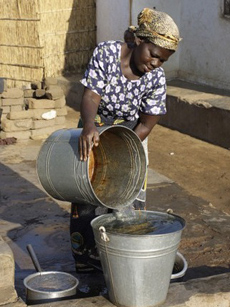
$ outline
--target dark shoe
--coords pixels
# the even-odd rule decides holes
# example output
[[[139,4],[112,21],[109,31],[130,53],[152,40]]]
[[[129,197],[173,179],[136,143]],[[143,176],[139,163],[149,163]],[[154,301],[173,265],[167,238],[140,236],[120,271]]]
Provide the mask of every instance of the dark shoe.
[[[88,261],[88,265],[93,267],[95,270],[95,271],[99,271],[102,272],[103,271],[101,265],[100,261],[90,260]]]
[[[94,271],[95,271],[95,269],[92,265],[84,263],[76,262],[75,263],[76,273],[90,273]]]
[[[92,248],[91,248],[88,253],[89,254],[89,258],[97,261],[100,262],[100,258],[96,247]]]
[[[97,251],[97,248],[95,247],[89,250],[89,260],[86,262],[97,270],[102,271],[102,269],[99,255]]]

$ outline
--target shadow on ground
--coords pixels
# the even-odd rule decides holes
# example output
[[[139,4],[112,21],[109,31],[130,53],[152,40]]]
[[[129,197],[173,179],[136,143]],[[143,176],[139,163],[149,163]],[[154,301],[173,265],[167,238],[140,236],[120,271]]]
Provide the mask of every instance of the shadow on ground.
[[[15,287],[18,294],[25,301],[25,289],[23,283],[23,279],[27,276],[36,272],[26,247],[29,243],[32,245],[43,271],[62,271],[72,274],[79,279],[78,297],[91,297],[106,293],[103,274],[99,271],[94,274],[76,274],[70,246],[69,235],[69,216],[70,204],[63,202],[60,204],[55,201],[40,189],[7,166],[0,164],[1,182],[0,207],[1,217],[0,222],[1,230],[0,234],[9,245],[13,252],[15,260]],[[34,162],[30,166],[34,167]]]

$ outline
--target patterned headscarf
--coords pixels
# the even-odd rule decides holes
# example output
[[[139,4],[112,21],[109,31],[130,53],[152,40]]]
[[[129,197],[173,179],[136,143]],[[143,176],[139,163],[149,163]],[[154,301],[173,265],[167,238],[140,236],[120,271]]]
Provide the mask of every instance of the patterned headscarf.
[[[173,20],[168,14],[148,8],[144,8],[138,15],[138,27],[129,26],[129,30],[135,33],[137,37],[142,37],[146,38],[151,42],[160,47],[171,50],[176,50],[179,42],[181,39],[179,33],[178,27]]]

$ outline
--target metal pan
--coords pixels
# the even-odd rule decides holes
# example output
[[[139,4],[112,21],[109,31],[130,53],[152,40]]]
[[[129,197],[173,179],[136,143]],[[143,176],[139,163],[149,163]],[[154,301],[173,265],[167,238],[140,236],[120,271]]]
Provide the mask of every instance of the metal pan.
[[[35,253],[31,245],[27,245],[27,249],[29,253],[37,272],[26,277],[23,282],[26,290],[26,303],[31,305],[67,299],[76,295],[77,287],[80,281],[70,274],[64,272],[60,272],[54,271],[43,272],[41,268]]]

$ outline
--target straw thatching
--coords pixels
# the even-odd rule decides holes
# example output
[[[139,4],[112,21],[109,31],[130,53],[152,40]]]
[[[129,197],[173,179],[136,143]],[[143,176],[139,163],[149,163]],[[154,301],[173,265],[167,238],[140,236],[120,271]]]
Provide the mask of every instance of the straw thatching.
[[[85,69],[96,43],[96,26],[95,28],[96,19],[95,0],[6,0],[8,1],[0,0],[1,9],[0,12],[0,77],[8,79],[7,84],[14,86],[29,83],[33,81],[41,81],[47,77],[55,77],[63,73],[80,73]]]

